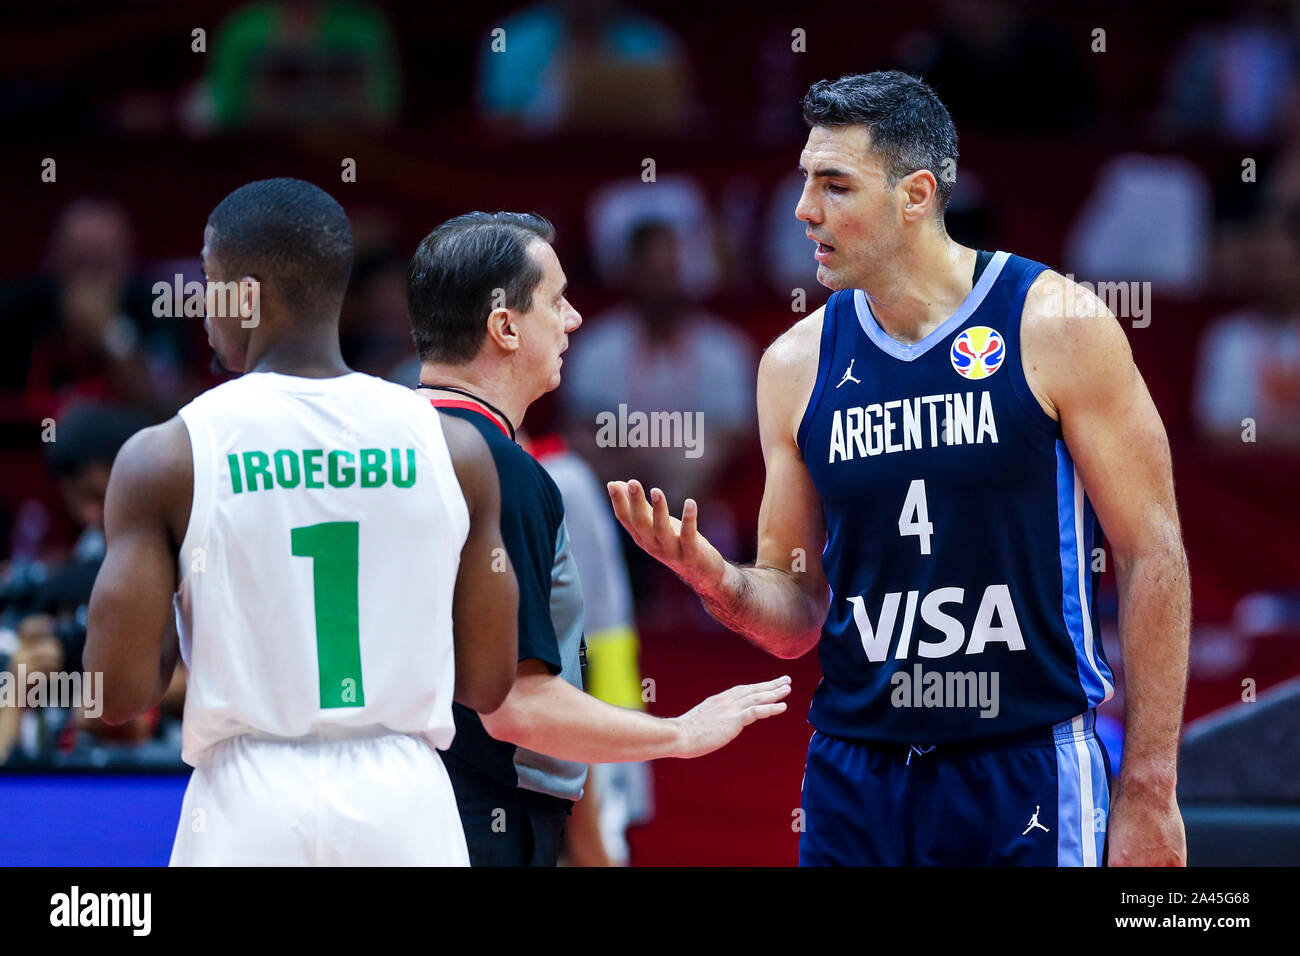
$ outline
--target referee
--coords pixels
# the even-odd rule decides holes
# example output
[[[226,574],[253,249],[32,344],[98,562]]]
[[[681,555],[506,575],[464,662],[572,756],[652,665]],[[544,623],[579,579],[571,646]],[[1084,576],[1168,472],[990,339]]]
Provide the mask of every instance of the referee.
[[[569,543],[561,494],[544,468],[514,441],[529,404],[560,385],[561,355],[582,319],[565,297],[567,282],[552,245],[556,233],[549,222],[535,214],[471,212],[443,223],[420,243],[408,271],[408,299],[421,369],[417,390],[447,415],[465,419],[480,431],[494,456],[501,485],[501,532],[519,583],[519,662],[515,684],[500,709],[484,715],[455,704],[456,737],[444,760],[455,790],[473,866],[554,866],[557,861],[567,816],[582,794],[588,764],[700,756],[724,746],[752,721],[784,712],[789,678],[736,687],[707,699],[679,718],[661,718],[607,704],[582,691],[583,597]]]

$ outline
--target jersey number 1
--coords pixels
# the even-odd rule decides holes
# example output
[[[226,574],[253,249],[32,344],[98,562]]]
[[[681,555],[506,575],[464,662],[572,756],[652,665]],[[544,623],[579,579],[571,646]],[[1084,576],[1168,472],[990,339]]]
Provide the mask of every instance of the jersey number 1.
[[[293,556],[313,558],[314,604],[319,677],[320,703],[321,708],[357,707],[365,705],[361,671],[358,599],[359,556],[359,522],[328,522],[291,529],[291,547]]]

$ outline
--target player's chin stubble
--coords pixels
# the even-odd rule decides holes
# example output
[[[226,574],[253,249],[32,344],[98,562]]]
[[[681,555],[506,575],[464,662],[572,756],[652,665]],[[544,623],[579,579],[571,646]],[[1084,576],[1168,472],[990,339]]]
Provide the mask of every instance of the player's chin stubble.
[[[819,263],[816,278],[819,284],[832,291],[837,291],[845,287],[837,273],[833,270]]]

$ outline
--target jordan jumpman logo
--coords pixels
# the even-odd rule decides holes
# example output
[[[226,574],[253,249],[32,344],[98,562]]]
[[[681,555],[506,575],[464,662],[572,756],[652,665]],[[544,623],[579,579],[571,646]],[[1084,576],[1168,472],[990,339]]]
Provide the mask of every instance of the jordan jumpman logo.
[[[852,370],[855,359],[851,359],[850,364],[841,380],[837,385],[836,388],[840,387],[844,384],[849,381],[856,383],[861,384],[860,380],[852,375]]]
[[[1027,834],[1030,830],[1036,827],[1046,832],[1050,832],[1048,828],[1043,825],[1039,822],[1038,817],[1041,806],[1036,806],[1035,812],[1032,817],[1025,831],[1022,832],[1023,835]]]

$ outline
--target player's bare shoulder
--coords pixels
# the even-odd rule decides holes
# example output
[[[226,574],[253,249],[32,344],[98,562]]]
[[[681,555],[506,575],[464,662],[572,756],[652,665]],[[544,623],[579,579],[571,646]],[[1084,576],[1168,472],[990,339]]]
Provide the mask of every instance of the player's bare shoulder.
[[[453,462],[465,461],[470,462],[481,460],[489,452],[486,443],[476,428],[466,421],[437,409],[438,418]]]
[[[810,366],[815,378],[825,310],[823,306],[797,322],[775,339],[762,356],[762,364],[773,366],[773,371],[791,372],[797,370],[799,366]]]
[[[760,428],[768,435],[774,427],[786,431],[793,441],[816,381],[825,308],[821,307],[796,323],[779,336],[765,351],[760,362],[758,376],[758,397]]]
[[[135,517],[150,511],[163,516],[177,542],[183,541],[187,528],[193,495],[194,469],[189,431],[179,415],[164,422],[138,431],[125,442],[114,461],[110,478],[108,510],[116,515]]]
[[[1081,388],[1088,388],[1132,364],[1131,352],[1125,334],[1112,312],[1093,292],[1049,268],[1037,277],[1026,294],[1020,329],[1022,365],[1030,388],[1048,415],[1059,420],[1059,399]]]
[[[491,502],[496,508],[498,480],[496,465],[490,448],[478,430],[469,422],[438,410],[439,420],[457,478],[471,515],[475,514],[480,503]]]

